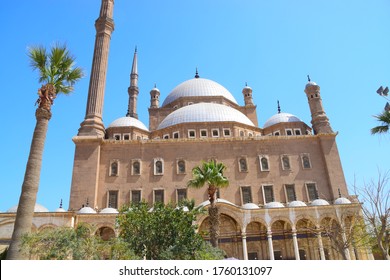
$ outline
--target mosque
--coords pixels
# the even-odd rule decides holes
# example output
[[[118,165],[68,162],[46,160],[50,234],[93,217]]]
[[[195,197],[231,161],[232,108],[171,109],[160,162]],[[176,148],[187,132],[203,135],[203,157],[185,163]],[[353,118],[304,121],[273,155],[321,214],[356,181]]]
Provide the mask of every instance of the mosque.
[[[353,219],[360,214],[360,205],[355,196],[349,196],[336,143],[336,137],[322,104],[320,86],[311,80],[303,87],[311,113],[311,125],[306,124],[298,117],[280,110],[259,127],[251,87],[245,86],[242,90],[243,105],[222,85],[210,79],[200,77],[197,70],[194,78],[184,81],[173,89],[164,100],[160,100],[160,91],[155,87],[150,91],[149,118],[149,128],[140,121],[137,112],[138,86],[137,51],[134,55],[128,90],[129,100],[126,116],[121,117],[104,126],[102,115],[109,47],[114,24],[112,16],[114,0],[103,0],[99,17],[96,21],[96,37],[85,118],[72,142],[76,144],[69,207],[66,211],[62,207],[52,212],[37,204],[33,225],[33,230],[64,226],[74,227],[81,222],[87,222],[93,226],[95,233],[106,239],[119,235],[114,225],[119,206],[126,203],[144,200],[151,204],[155,202],[178,202],[183,199],[194,199],[197,205],[208,206],[207,189],[188,189],[185,184],[192,178],[191,170],[202,162],[212,159],[227,165],[225,176],[229,179],[229,187],[222,189],[218,192],[218,205],[221,217],[219,245],[229,256],[241,259],[308,259],[312,260],[341,259],[341,253],[333,247],[326,229],[329,224],[334,228],[340,228],[340,238],[346,242],[348,238],[347,233]],[[10,242],[15,217],[16,207],[5,213],[0,213],[0,245],[4,247]],[[347,259],[372,259],[368,249],[353,247],[352,244],[343,251]],[[199,232],[207,239],[208,217],[204,215],[198,218]]]

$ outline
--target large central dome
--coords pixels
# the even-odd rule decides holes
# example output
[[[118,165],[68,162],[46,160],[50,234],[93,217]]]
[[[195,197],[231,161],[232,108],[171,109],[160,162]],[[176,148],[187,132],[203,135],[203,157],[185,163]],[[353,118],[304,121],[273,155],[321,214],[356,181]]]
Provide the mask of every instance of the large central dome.
[[[220,96],[224,97],[237,105],[237,102],[233,96],[226,88],[219,84],[211,80],[200,78],[195,78],[186,81],[180,84],[172,90],[172,92],[167,96],[162,105],[163,107],[182,97],[216,96]]]
[[[170,114],[162,121],[158,127],[160,129],[183,123],[189,123],[212,122],[235,122],[243,124],[250,126],[255,126],[249,118],[239,111],[235,109],[221,104],[209,103],[197,103],[195,104],[189,105],[178,109]]]

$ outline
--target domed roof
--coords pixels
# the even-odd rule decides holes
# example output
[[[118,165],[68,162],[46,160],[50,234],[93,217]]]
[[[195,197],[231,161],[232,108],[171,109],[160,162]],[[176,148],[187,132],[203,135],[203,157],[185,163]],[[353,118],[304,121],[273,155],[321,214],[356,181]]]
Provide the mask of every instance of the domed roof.
[[[259,206],[253,203],[247,203],[243,205],[242,208],[247,209],[259,209]]]
[[[117,209],[109,207],[107,208],[105,208],[100,211],[100,213],[105,214],[115,214],[119,213]]]
[[[110,124],[109,125],[107,128],[118,127],[136,127],[143,130],[148,131],[147,127],[140,121],[138,119],[131,117],[129,117],[125,116],[127,117],[122,117],[115,120]]]
[[[266,121],[263,127],[264,128],[265,128],[269,127],[278,123],[293,122],[303,122],[299,118],[291,114],[287,113],[279,113],[274,115]]]
[[[178,109],[171,113],[159,124],[158,129],[161,129],[182,123],[203,122],[230,122],[228,121],[236,122],[251,126],[255,126],[249,118],[239,111],[233,108],[221,104],[211,103],[197,103],[195,104],[189,105]]]
[[[278,202],[270,202],[266,204],[265,203],[264,208],[283,208],[285,207],[282,203]]]
[[[180,84],[174,88],[171,92],[165,99],[161,107],[163,107],[182,97],[188,97],[209,96],[222,96],[234,103],[237,104],[237,102],[233,96],[226,88],[219,84],[211,80],[200,78],[195,78],[186,81]]]
[[[56,209],[55,212],[66,212],[66,210],[64,208],[60,207]]]
[[[316,199],[310,203],[312,204],[310,205],[315,206],[325,206],[330,204],[325,200],[323,199]]]
[[[96,212],[95,210],[88,206],[86,206],[82,208],[76,213],[81,214],[95,214]]]
[[[49,212],[49,210],[45,207],[37,203],[36,203],[34,208],[34,212]],[[17,211],[18,205],[16,205],[12,207],[7,210],[8,213],[16,213]]]
[[[303,207],[307,206],[304,202],[300,201],[292,201],[288,203],[288,207]]]
[[[334,201],[334,204],[338,205],[343,204],[351,204],[351,201],[349,199],[342,197],[338,198]]]
[[[235,204],[227,200],[219,198],[218,198],[215,200],[219,203],[224,203],[235,206]],[[211,201],[207,200],[203,202],[196,207],[204,207],[210,204],[210,202]]]

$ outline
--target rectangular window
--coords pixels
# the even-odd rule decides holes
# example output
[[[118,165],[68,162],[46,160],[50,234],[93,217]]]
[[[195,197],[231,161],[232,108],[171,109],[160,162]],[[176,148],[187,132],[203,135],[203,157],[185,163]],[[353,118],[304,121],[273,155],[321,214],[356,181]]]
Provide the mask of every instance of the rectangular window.
[[[286,129],[286,131],[285,129],[286,135],[290,136],[294,134],[293,133],[291,129]]]
[[[212,137],[219,137],[219,129],[212,129]]]
[[[169,134],[165,134],[163,137],[163,139],[169,139]]]
[[[285,185],[286,201],[287,202],[295,201],[296,199],[296,197],[295,188],[293,184],[288,184],[290,185]]]
[[[108,203],[107,207],[109,207],[117,209],[118,207],[118,191],[108,191]]]
[[[274,200],[273,186],[271,185],[265,185],[267,186],[263,186],[264,202],[265,203],[273,202]]]
[[[176,139],[180,138],[179,137],[179,132],[174,132],[173,134],[173,138]]]
[[[130,134],[124,134],[123,137],[124,140],[130,140]]]
[[[250,186],[244,186],[246,187],[241,187],[242,204],[251,203],[252,203],[252,199],[251,188]]]
[[[203,129],[201,130],[200,131],[200,136],[203,137],[207,137],[207,130]]]
[[[187,189],[177,189],[177,202],[179,202],[183,200],[187,199]]]
[[[223,129],[224,136],[226,137],[230,137],[231,136],[231,132],[230,129]]]
[[[306,183],[306,186],[308,198],[309,201],[313,201],[313,200],[317,199],[317,191],[315,183]]]
[[[114,134],[114,139],[117,140],[121,140],[121,134]]]
[[[195,138],[196,136],[195,130],[188,130],[188,138]]]
[[[239,166],[239,171],[242,172],[247,172],[248,170],[247,165],[247,161],[246,157],[239,158],[239,162],[238,160]]]
[[[139,204],[137,203],[141,202],[141,190],[132,190],[131,193],[131,202],[135,204]]]
[[[259,155],[260,166],[260,170],[263,171],[267,171],[271,170],[269,168],[269,161],[267,156],[261,155],[260,157]]]
[[[157,202],[164,203],[164,190],[154,190],[154,202],[157,203]]]
[[[301,130],[299,129],[294,129],[295,136],[296,135],[301,135]]]

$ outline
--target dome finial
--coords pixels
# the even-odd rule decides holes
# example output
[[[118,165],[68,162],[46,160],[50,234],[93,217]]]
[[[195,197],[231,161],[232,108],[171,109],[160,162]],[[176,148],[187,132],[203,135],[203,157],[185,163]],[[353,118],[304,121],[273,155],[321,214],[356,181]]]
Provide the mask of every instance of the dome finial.
[[[310,76],[308,75],[307,74],[308,82],[311,82]]]
[[[196,71],[195,78],[199,78],[198,72],[198,68],[196,66]]]
[[[341,194],[340,188],[338,188],[338,193],[340,199],[342,197]]]
[[[280,115],[281,111],[279,100],[277,100],[278,110],[278,115],[279,113]]]
[[[63,203],[63,200],[61,198],[60,203],[59,209],[60,208],[64,208],[62,207]]]

